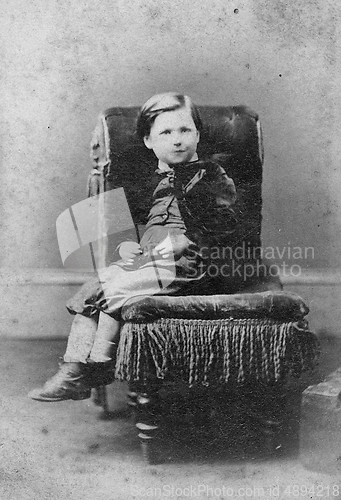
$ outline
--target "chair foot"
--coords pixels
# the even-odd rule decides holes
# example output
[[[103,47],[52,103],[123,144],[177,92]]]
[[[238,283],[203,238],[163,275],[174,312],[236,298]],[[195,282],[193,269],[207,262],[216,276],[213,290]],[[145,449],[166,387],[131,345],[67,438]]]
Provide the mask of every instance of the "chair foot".
[[[158,449],[154,440],[141,440],[141,445],[142,455],[145,462],[150,465],[158,465],[164,463],[164,459],[159,449]]]
[[[271,455],[278,454],[281,450],[281,444],[280,435],[282,428],[283,423],[281,419],[265,419],[261,421],[262,426],[261,431],[264,439],[263,444],[263,448],[266,454]]]

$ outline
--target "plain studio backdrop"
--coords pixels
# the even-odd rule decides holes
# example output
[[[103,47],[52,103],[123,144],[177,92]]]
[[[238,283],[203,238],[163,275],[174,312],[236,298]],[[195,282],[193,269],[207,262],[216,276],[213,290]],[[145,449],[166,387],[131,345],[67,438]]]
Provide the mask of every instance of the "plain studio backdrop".
[[[1,452],[4,458],[0,474],[1,499],[130,499],[129,491],[142,498],[146,487],[168,484],[177,487],[200,484],[233,487],[280,485],[282,495],[295,495],[295,490],[284,490],[294,484],[325,485],[337,479],[306,471],[296,455],[287,455],[287,459],[260,462],[224,460],[211,464],[194,463],[190,455],[187,463],[166,464],[165,469],[150,469],[143,464],[131,423],[124,419],[99,420],[99,410],[90,400],[44,405],[28,399],[25,394],[55,372],[58,356],[62,354],[72,317],[66,312],[65,303],[78,288],[65,278],[56,235],[56,220],[66,209],[86,198],[86,183],[91,164],[89,157],[91,135],[100,112],[114,106],[138,106],[155,93],[175,90],[190,95],[198,105],[247,105],[259,114],[263,128],[265,155],[263,191],[263,247],[274,249],[276,262],[299,266],[303,275],[286,279],[285,289],[300,293],[310,307],[309,323],[322,339],[321,373],[328,373],[340,366],[341,226],[341,99],[340,2],[333,0],[5,0],[1,2],[0,54],[1,152],[0,188],[0,274],[2,355],[1,364]],[[287,445],[298,447],[298,414],[292,414],[292,439]],[[116,384],[111,394],[126,408],[124,388]],[[337,490],[329,489],[329,497]]]
[[[317,269],[332,273],[341,267],[340,242],[341,231],[340,158],[341,114],[339,92],[340,86],[340,6],[332,0],[234,0],[178,0],[160,2],[156,0],[73,1],[67,0],[8,0],[2,9],[1,52],[2,151],[0,212],[1,224],[0,252],[3,299],[1,336],[66,336],[70,320],[63,304],[75,290],[74,286],[52,285],[48,275],[62,266],[56,237],[55,222],[60,213],[84,198],[86,181],[91,164],[89,158],[89,141],[99,113],[108,107],[139,105],[156,92],[176,90],[190,95],[197,104],[233,105],[246,104],[259,113],[263,129],[265,153],[263,197],[263,246],[276,248],[287,262],[312,272]],[[339,314],[338,308],[339,286],[310,286],[303,284],[290,287],[305,297],[311,308],[310,320],[312,328],[338,334]],[[18,278],[26,268],[40,277],[41,285],[23,284]],[[294,258],[285,249],[302,248],[302,257]],[[304,253],[306,248],[314,248],[313,252]]]

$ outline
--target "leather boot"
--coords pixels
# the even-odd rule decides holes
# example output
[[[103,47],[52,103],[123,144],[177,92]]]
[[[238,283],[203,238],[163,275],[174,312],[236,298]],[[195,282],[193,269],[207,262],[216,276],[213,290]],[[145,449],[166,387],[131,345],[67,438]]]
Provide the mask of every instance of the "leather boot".
[[[67,400],[81,400],[90,398],[91,394],[91,385],[89,385],[89,366],[85,364],[76,362],[62,362],[58,371],[53,377],[46,382],[42,388],[35,389],[28,394],[29,397],[38,401],[51,402]]]
[[[104,362],[94,362],[89,359],[87,365],[89,370],[88,381],[89,386],[94,388],[96,387],[108,385],[115,381],[115,372],[116,362],[115,360],[116,359]]]

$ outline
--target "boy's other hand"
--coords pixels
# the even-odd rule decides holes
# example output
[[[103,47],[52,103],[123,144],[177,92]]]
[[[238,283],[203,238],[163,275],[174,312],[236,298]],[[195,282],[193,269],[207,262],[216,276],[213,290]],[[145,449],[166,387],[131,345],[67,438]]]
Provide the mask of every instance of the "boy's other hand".
[[[188,247],[190,240],[183,234],[179,234],[174,237],[169,235],[160,243],[156,246],[154,250],[164,258],[168,258],[171,256],[176,259],[180,258]]]
[[[134,262],[134,260],[137,256],[142,254],[142,250],[140,245],[137,243],[133,241],[126,241],[121,244],[119,248],[119,254],[121,258],[124,262],[125,264],[132,265]]]
[[[169,258],[170,255],[173,254],[173,245],[170,236],[168,235],[164,240],[155,247],[154,251],[162,256],[162,258]]]

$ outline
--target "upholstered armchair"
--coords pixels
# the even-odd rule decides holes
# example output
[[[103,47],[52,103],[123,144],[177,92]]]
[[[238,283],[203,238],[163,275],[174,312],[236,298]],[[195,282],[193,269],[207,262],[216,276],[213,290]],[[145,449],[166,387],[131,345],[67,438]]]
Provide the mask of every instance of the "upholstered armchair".
[[[278,444],[276,440],[281,424],[285,404],[283,387],[291,374],[299,376],[303,371],[314,367],[317,354],[317,340],[309,330],[305,319],[308,309],[303,300],[295,294],[283,291],[279,278],[264,265],[261,254],[262,184],[263,149],[260,123],[256,114],[244,106],[227,107],[199,106],[204,124],[198,151],[200,158],[212,157],[223,166],[236,185],[238,199],[236,208],[240,223],[231,243],[231,248],[240,248],[238,264],[259,265],[257,272],[233,277],[228,286],[216,280],[209,289],[201,290],[199,294],[182,297],[159,296],[135,298],[127,302],[122,311],[123,325],[117,354],[116,379],[128,381],[129,389],[128,400],[135,413],[137,430],[145,457],[151,464],[163,459],[159,454],[166,403],[160,395],[160,389],[165,381],[177,381],[194,390],[206,391],[211,396],[216,391],[223,392],[225,400],[237,393],[254,401],[249,407],[250,414],[259,424],[267,448],[272,451]],[[111,108],[100,115],[91,144],[93,168],[89,178],[89,196],[123,186],[133,219],[138,216],[143,189],[139,179],[149,175],[156,167],[156,159],[133,134],[138,108]],[[100,249],[101,266],[109,265],[114,251],[108,238],[103,238]],[[95,398],[105,407],[105,390],[100,388]],[[210,418],[209,404],[205,416]]]

